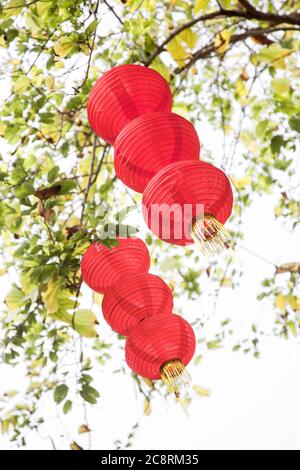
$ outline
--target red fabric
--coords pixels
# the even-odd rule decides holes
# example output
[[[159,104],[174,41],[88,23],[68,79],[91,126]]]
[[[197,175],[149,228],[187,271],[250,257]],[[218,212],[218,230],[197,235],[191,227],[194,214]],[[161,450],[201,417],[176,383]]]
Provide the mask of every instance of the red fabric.
[[[102,309],[105,320],[109,323],[113,330],[122,335],[127,336],[132,328],[140,321],[149,316],[163,313],[168,314],[172,313],[173,303],[172,293],[169,287],[157,276],[150,274],[137,274],[128,276],[112,286],[110,290],[105,294],[102,305]]]
[[[118,240],[118,245],[110,249],[101,244],[96,242],[90,245],[86,251],[82,259],[81,266],[82,277],[85,283],[92,289],[97,292],[104,293],[113,286],[112,285],[123,277],[131,274],[144,273],[148,272],[150,265],[150,259],[148,250],[144,242],[137,238],[124,238]]]
[[[185,366],[190,362],[195,350],[195,335],[193,329],[186,320],[179,316],[172,314],[170,315],[158,315],[150,317],[140,322],[131,330],[126,342],[125,351],[127,364],[132,370],[143,377],[150,379],[160,379],[160,367],[167,361],[175,359],[180,359]]]
[[[114,67],[104,74],[95,84],[90,94],[88,102],[88,118],[91,126],[95,133],[107,142],[113,144],[117,136],[124,126],[134,119],[141,115],[155,111],[170,112],[172,105],[172,97],[170,88],[166,80],[157,72],[152,69],[143,66],[128,64]]]
[[[154,176],[145,189],[143,196],[143,215],[150,229],[160,238],[170,243],[178,245],[187,245],[193,243],[189,233],[184,233],[187,226],[191,229],[192,219],[199,214],[196,204],[204,204],[204,213],[212,215],[219,221],[224,224],[231,214],[233,202],[233,195],[229,180],[223,171],[206,162],[196,161],[174,163],[167,166]],[[191,211],[183,214],[183,204],[191,204]],[[166,204],[160,212],[156,205]],[[169,218],[170,207],[174,209]]]
[[[138,192],[143,192],[150,179],[160,170],[167,165],[174,162],[188,160],[199,160],[200,146],[198,136],[193,125],[188,121],[182,117],[174,113],[166,113],[157,112],[144,115],[132,121],[122,129],[116,140],[114,145],[115,151],[115,165],[116,175],[128,186]]]

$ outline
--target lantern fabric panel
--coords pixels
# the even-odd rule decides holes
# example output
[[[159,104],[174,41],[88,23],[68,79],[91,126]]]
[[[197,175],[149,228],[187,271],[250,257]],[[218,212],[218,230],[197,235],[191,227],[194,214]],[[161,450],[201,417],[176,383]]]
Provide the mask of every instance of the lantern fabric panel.
[[[158,277],[151,274],[134,274],[126,277],[112,286],[111,288],[104,296],[102,304],[102,309],[104,317],[113,330],[122,335],[127,336],[135,325],[140,321],[149,316],[161,314],[168,314],[172,313],[173,303],[172,290]]]
[[[131,331],[126,341],[125,350],[127,364],[135,373],[151,380],[160,379],[161,375],[160,369],[165,362],[179,359],[185,366],[189,363],[193,356],[195,349],[195,334],[188,322],[178,315],[173,314],[169,315],[158,315],[147,318],[136,325]]]
[[[117,136],[124,126],[137,117],[155,111],[170,112],[172,105],[172,96],[170,88],[167,82],[159,73],[152,69],[138,65],[128,64],[114,67],[99,78],[91,91],[88,102],[88,118],[91,126],[95,133],[107,142],[113,144]]]
[[[145,189],[143,197],[143,215],[149,227],[157,236],[165,241],[178,245],[187,245],[193,243],[187,228],[192,226],[192,221],[195,216],[200,215],[196,205],[203,204],[204,213],[214,216],[218,221],[224,224],[232,213],[233,195],[229,180],[223,171],[206,162],[200,161],[196,162],[190,161],[171,164],[162,169],[150,182]],[[158,205],[165,205],[164,210],[160,214]],[[173,206],[174,212],[168,218],[169,210]],[[190,210],[183,207],[190,204]]]
[[[122,129],[115,142],[115,165],[116,175],[128,186],[138,192],[143,192],[150,179],[160,170],[170,163],[188,160],[199,160],[200,145],[197,133],[193,125],[188,121],[182,117],[174,113],[165,113],[157,112],[144,115],[134,120]]]
[[[144,242],[137,238],[118,238],[118,245],[110,249],[97,242],[93,243],[86,251],[82,259],[81,266],[82,276],[85,283],[93,290],[100,293],[105,293],[116,282],[123,276],[126,275],[148,272],[150,265],[150,259],[148,250]]]

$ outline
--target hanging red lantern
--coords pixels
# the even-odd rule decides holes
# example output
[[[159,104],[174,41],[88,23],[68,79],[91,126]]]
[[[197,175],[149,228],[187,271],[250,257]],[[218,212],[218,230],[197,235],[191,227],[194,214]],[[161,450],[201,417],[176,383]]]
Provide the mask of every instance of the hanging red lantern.
[[[102,306],[104,317],[114,330],[123,335],[128,335],[126,343],[126,359],[129,366],[138,374],[152,380],[161,378],[167,386],[170,392],[174,392],[178,396],[181,388],[189,383],[189,376],[185,370],[186,366],[192,358],[195,348],[195,336],[192,328],[184,319],[172,313],[173,302],[171,289],[158,277],[147,273],[150,265],[149,253],[145,244],[140,239],[118,238],[118,245],[110,249],[97,242],[92,243],[83,256],[81,267],[83,279],[94,291],[104,293],[104,297]]]
[[[140,321],[147,317],[157,315],[162,313],[167,314],[172,314],[173,303],[172,290],[158,276],[148,274],[133,274],[122,279],[122,282],[117,282],[105,293],[102,304],[102,309],[105,320],[109,323],[113,330],[122,335],[127,336],[133,327]]]
[[[113,144],[120,131],[132,120],[142,115],[156,111],[167,112],[171,112],[172,102],[172,97],[170,88],[167,82],[159,73],[154,70],[144,66],[128,64],[115,67],[112,68],[98,79],[91,92],[89,98],[87,111],[90,124],[95,133],[107,142]]]
[[[184,368],[191,360],[195,350],[195,334],[188,322],[178,315],[172,314],[170,315],[158,315],[147,318],[139,323],[131,330],[126,342],[125,351],[127,364],[134,372],[141,376],[152,380],[161,379],[165,382],[171,392],[178,392],[181,386],[188,382],[189,378]]]
[[[233,198],[231,186],[229,180],[223,171],[206,162],[201,161],[191,162],[179,162],[168,165],[155,175],[145,189],[143,197],[143,214],[150,229],[160,238],[170,243],[178,245],[187,245],[193,242],[198,243],[202,251],[206,255],[218,254],[224,247],[228,247],[229,234],[223,225],[227,220],[232,212]]]
[[[148,272],[150,265],[150,259],[148,250],[144,242],[137,238],[118,238],[118,245],[110,249],[106,247],[101,243],[95,242],[89,246],[82,259],[81,266],[82,277],[85,283],[93,290],[100,293],[105,293],[116,282],[123,276],[127,276],[131,274],[144,273]]]
[[[114,145],[115,153],[115,165],[116,175],[129,187],[139,192],[143,192],[150,179],[160,170],[168,164],[179,161],[192,160],[199,160],[200,145],[197,133],[193,125],[188,121],[182,117],[174,113],[168,113],[157,112],[144,115],[132,121],[122,129],[116,140]]]

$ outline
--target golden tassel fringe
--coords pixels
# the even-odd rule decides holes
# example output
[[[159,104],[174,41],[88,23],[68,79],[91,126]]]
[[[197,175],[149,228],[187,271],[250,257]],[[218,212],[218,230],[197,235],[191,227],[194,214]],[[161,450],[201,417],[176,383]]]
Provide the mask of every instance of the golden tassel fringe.
[[[169,393],[175,393],[178,398],[181,390],[189,385],[191,380],[189,375],[185,368],[185,367],[181,360],[175,359],[174,360],[168,361],[162,365],[160,370],[161,378],[168,389]]]
[[[207,257],[214,256],[220,254],[226,247],[226,249],[230,248],[230,235],[228,231],[223,224],[218,221],[214,216],[210,215],[205,215],[201,217],[197,217],[193,220],[192,227],[192,231],[191,236],[195,243],[199,246],[202,253]]]

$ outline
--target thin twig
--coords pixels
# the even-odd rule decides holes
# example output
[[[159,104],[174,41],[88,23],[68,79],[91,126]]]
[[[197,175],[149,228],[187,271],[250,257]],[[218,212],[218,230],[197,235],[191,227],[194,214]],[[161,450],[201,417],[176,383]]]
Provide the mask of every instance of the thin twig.
[[[80,221],[80,225],[82,225],[84,217],[85,208],[87,201],[90,188],[91,187],[92,177],[94,170],[94,165],[96,157],[97,143],[98,139],[96,135],[94,137],[92,153],[90,167],[89,177],[87,185],[85,189],[84,198],[81,214]]]
[[[77,93],[85,84],[88,78],[89,73],[91,64],[92,56],[94,51],[96,40],[97,30],[99,23],[100,22],[98,22],[93,35],[92,44],[90,50],[89,58],[88,60],[86,72],[84,79],[80,86],[76,87],[75,89],[75,93]],[[98,0],[95,9],[94,14],[96,21],[97,19],[97,15],[99,3],[100,0]]]
[[[103,0],[103,2],[109,9],[121,24],[124,26],[124,23],[117,13],[116,13],[114,9],[107,1],[108,0]]]
[[[8,10],[17,9],[21,8],[28,7],[36,3],[41,0],[33,0],[30,2],[17,5],[17,4],[10,6],[0,8],[0,10],[4,11]]]

